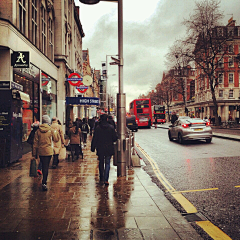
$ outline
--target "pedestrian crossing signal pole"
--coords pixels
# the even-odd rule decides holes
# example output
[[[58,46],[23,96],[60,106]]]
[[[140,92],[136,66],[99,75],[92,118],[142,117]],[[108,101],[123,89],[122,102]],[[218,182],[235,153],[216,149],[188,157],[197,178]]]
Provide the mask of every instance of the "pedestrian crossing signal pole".
[[[117,176],[126,176],[126,121],[126,97],[124,93],[123,92],[123,0],[113,1],[115,0],[101,0],[101,1],[118,2],[118,59],[112,57],[112,58],[118,66],[119,72],[119,91],[117,95],[117,131],[118,135],[117,150]],[[95,4],[99,2],[100,0],[78,0],[81,2],[87,4]]]

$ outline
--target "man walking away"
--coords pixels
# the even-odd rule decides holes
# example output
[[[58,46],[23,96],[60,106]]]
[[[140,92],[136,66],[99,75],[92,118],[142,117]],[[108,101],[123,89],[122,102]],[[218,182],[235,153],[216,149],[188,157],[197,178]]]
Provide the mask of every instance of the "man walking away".
[[[83,118],[82,130],[83,142],[85,147],[86,145],[87,139],[87,135],[89,132],[89,127],[87,123],[87,119],[85,118]]]
[[[100,183],[104,182],[107,187],[109,185],[108,178],[109,180],[110,162],[111,157],[114,153],[114,142],[117,141],[117,137],[116,132],[114,128],[111,124],[108,123],[108,118],[107,114],[103,114],[100,118],[100,122],[96,129],[95,129],[91,144],[91,151],[94,152],[96,148],[99,161],[99,167]]]

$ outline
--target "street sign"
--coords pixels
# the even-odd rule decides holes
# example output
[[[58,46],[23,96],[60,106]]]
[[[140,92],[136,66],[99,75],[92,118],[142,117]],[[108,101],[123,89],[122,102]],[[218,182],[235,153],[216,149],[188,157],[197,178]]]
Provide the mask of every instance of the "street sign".
[[[66,97],[66,104],[69,105],[100,105],[100,99],[95,97]]]
[[[79,86],[80,82],[81,84],[82,79],[80,75],[81,74],[76,73],[72,73],[68,76],[67,81],[73,86]],[[72,78],[73,76],[77,76],[77,78]]]

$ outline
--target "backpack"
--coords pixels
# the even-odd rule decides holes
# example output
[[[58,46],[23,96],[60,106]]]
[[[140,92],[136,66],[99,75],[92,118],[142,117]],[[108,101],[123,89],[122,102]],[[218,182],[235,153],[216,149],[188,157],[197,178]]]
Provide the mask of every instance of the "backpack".
[[[82,125],[82,131],[84,132],[88,132],[88,127],[86,123]]]

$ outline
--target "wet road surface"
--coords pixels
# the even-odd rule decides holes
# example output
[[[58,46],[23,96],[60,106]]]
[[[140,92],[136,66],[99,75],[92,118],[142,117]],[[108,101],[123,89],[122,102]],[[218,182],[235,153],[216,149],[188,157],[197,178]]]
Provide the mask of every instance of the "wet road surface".
[[[239,142],[224,139],[214,138],[211,144],[207,144],[204,142],[189,142],[183,145],[176,142],[169,142],[167,134],[167,129],[141,129],[135,134],[137,143],[142,146],[149,156],[156,161],[160,170],[166,178],[176,190],[182,193],[197,209],[203,215],[222,230],[233,239],[239,239],[240,233],[239,221],[240,219],[239,213],[240,193],[240,179],[239,175],[240,169],[240,157]],[[150,167],[146,166],[148,173],[154,178],[154,174]],[[157,183],[157,178],[153,180]],[[158,183],[163,190],[163,187]]]

